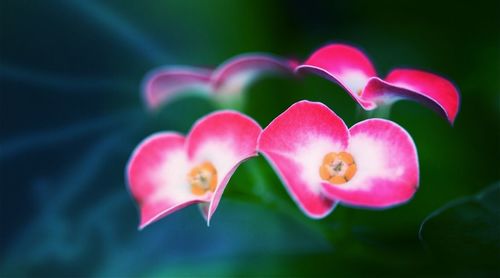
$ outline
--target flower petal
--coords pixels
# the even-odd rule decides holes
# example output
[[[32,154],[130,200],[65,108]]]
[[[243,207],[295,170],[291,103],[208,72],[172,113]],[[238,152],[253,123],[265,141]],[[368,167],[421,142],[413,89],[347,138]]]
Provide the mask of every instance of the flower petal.
[[[435,110],[447,118],[450,123],[453,123],[458,113],[460,98],[457,88],[449,81],[437,75],[423,71],[407,69],[397,69],[390,72],[385,81],[379,80],[371,80],[367,86],[362,98],[378,103],[390,103],[402,99],[412,99],[423,103]]]
[[[209,92],[210,88],[209,83],[211,72],[210,70],[201,68],[183,67],[167,67],[155,70],[148,74],[146,76],[143,82],[142,91],[145,102],[150,109],[155,109],[164,104],[170,101],[180,94],[189,90],[198,90],[202,92]]]
[[[321,192],[321,179],[318,171],[325,155],[330,152],[343,150],[347,147],[349,138],[347,128],[341,118],[324,105],[316,102],[300,101],[293,105],[275,119],[264,129],[259,140],[259,150],[267,159],[279,175],[288,192],[304,213],[313,218],[322,218],[331,212],[335,205],[335,201],[326,199]]]
[[[189,169],[189,163],[187,158],[184,144],[185,140],[181,135],[169,132],[163,132],[151,136],[147,138],[136,148],[129,161],[127,168],[127,176],[130,192],[137,203],[140,210],[141,219],[139,228],[141,229],[153,222],[169,214],[190,204],[209,201],[207,198],[197,196],[191,193],[189,185],[185,176]]]
[[[187,147],[189,159],[195,163],[201,163],[207,161],[211,162],[215,167],[217,171],[219,179],[215,192],[212,196],[206,216],[208,224],[210,219],[217,207],[223,192],[231,176],[239,165],[245,160],[253,156],[257,156],[257,141],[261,131],[260,126],[252,119],[242,114],[235,111],[222,111],[210,114],[199,120],[193,127],[187,138]]]
[[[198,207],[202,216],[208,224],[208,217],[209,205],[210,203],[208,202],[198,203]]]
[[[409,134],[402,128],[391,121],[380,119],[369,119],[354,125],[350,130],[350,139],[348,151],[353,155],[357,167],[357,171],[352,179],[345,184],[335,185],[323,182],[323,190],[326,195],[343,203],[360,206],[379,208],[386,207],[402,203],[410,199],[414,194],[418,186],[419,174],[417,151],[413,141]]]
[[[297,67],[295,71],[308,71],[319,75],[335,82],[342,86],[351,96],[355,100],[365,109],[370,110],[375,108],[374,104],[361,98],[360,96],[370,77],[376,76],[376,72],[371,62],[365,54],[356,48],[342,44],[331,44],[317,50],[309,57],[305,63]]]
[[[294,61],[290,61],[267,54],[244,54],[235,57],[225,62],[217,68],[212,77],[212,85],[214,90],[219,94],[236,94],[242,91],[254,81],[258,78],[267,74],[293,74],[293,69]]]

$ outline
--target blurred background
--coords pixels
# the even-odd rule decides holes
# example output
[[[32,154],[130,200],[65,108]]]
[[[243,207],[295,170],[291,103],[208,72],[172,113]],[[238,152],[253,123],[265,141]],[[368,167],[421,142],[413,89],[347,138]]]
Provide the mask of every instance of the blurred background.
[[[0,8],[0,277],[33,276],[122,276],[126,277],[193,276],[421,276],[435,275],[500,276],[499,142],[500,132],[500,14],[499,1],[419,1],[390,3],[382,1],[192,1],[120,1],[70,0],[24,1],[2,0]],[[237,170],[209,227],[205,223],[195,206],[181,210],[139,232],[137,210],[125,187],[124,168],[133,149],[145,136],[161,130],[187,131],[196,119],[216,108],[209,100],[198,97],[187,97],[165,106],[157,113],[148,113],[140,96],[140,84],[144,74],[155,67],[171,64],[214,66],[235,55],[246,52],[266,52],[302,60],[319,47],[329,42],[345,42],[361,47],[371,57],[381,77],[394,67],[409,67],[433,71],[451,79],[461,91],[462,105],[454,126],[419,103],[403,101],[394,105],[390,119],[407,128],[418,146],[421,174],[420,189],[409,203],[388,210],[366,210],[340,206],[324,220],[309,220],[290,199],[273,171],[261,157],[247,162]],[[298,99],[305,99],[324,102],[340,115],[349,126],[366,117],[348,95],[334,84],[313,74],[297,80],[273,77],[261,80],[249,88],[242,110],[264,126]]]

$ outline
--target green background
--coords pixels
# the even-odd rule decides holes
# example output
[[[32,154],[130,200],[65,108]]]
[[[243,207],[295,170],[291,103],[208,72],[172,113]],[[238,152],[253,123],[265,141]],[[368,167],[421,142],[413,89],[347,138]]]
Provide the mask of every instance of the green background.
[[[499,167],[500,47],[498,2],[422,1],[395,2],[363,1],[96,1],[2,1],[0,5],[0,201],[0,273],[4,276],[309,276],[314,275],[349,276],[416,276],[433,275],[488,276],[498,275],[500,259],[498,193]],[[210,227],[206,227],[195,206],[186,208],[138,232],[136,209],[125,188],[124,167],[133,149],[145,136],[161,130],[188,131],[194,121],[216,108],[208,99],[189,97],[177,100],[154,114],[148,113],[140,96],[140,84],[145,72],[167,64],[214,66],[235,55],[248,52],[266,52],[302,60],[316,49],[329,42],[342,42],[361,47],[373,61],[381,77],[396,66],[428,70],[449,78],[461,91],[461,108],[453,127],[431,110],[417,103],[402,101],[394,105],[390,118],[408,130],[417,145],[421,173],[419,190],[409,203],[388,210],[368,210],[339,206],[324,220],[309,220],[293,203],[273,171],[261,156],[248,162],[238,169],[228,186]],[[245,94],[246,102],[241,110],[264,126],[297,100],[305,99],[324,102],[350,125],[368,117],[339,86],[314,75],[307,75],[300,79],[267,78],[253,84]],[[430,215],[430,219],[419,234],[420,226]]]

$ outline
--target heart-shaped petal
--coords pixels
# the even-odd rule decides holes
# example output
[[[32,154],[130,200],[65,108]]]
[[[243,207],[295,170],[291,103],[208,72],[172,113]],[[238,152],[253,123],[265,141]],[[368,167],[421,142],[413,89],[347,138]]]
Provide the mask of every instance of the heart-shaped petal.
[[[157,220],[186,206],[196,203],[209,201],[208,196],[201,196],[193,195],[190,189],[186,176],[189,170],[190,164],[185,149],[185,141],[184,137],[178,134],[169,132],[164,132],[152,135],[139,144],[130,159],[127,169],[127,175],[130,192],[134,198],[140,210],[140,229]]]
[[[144,79],[142,87],[142,95],[147,106],[151,109],[155,109],[173,100],[187,91],[194,91],[208,93],[210,90],[209,82],[211,74],[211,70],[201,68],[187,67],[164,67],[148,73]]]
[[[253,82],[259,78],[266,75],[277,74],[291,75],[293,72],[293,62],[274,56],[267,54],[256,53],[252,54],[243,54],[235,57],[227,61],[216,69],[211,78],[212,88],[218,94],[236,94],[242,91],[246,88]]]
[[[449,122],[453,124],[459,109],[460,97],[457,88],[449,81],[437,75],[431,73],[418,70],[406,69],[397,69],[390,72],[385,81],[377,78],[370,80],[363,94],[363,98],[379,104],[389,104],[401,99],[410,99],[425,104],[447,118]]]
[[[199,120],[194,126],[188,137],[187,144],[187,148],[188,156],[191,161],[209,161],[214,165],[218,172],[219,182],[214,193],[211,198],[209,206],[207,210],[201,210],[207,213],[205,214],[208,224],[218,205],[223,192],[230,178],[236,169],[244,160],[257,155],[257,140],[261,131],[261,127],[252,119],[240,113],[233,111],[216,112]]]
[[[269,54],[253,53],[255,54],[243,54],[230,59],[222,64],[213,71],[209,69],[183,66],[172,66],[159,68],[147,74],[143,81],[142,94],[145,102],[150,109],[154,110],[182,95],[186,92],[192,92],[201,93],[212,98],[216,101],[226,102],[228,98],[236,97],[255,81],[261,77],[268,75],[293,75],[293,70],[297,63],[295,61],[283,59]]]
[[[309,216],[313,218],[321,218],[329,214],[335,206],[335,201],[327,199],[321,191],[321,179],[318,172],[325,153],[346,149],[348,142],[348,133],[347,128],[342,120],[323,104],[306,101],[302,101],[293,105],[270,123],[263,131],[259,140],[259,150],[267,159],[279,175],[285,187],[299,207]]]
[[[342,86],[351,96],[355,100],[366,110],[374,109],[375,105],[369,101],[362,98],[361,96],[366,85],[370,77],[376,76],[376,72],[371,62],[365,54],[356,48],[342,44],[331,44],[321,48],[313,53],[304,63],[296,68],[297,72],[306,71],[314,73],[333,81]]]
[[[219,203],[222,194],[231,176],[239,165],[245,160],[257,154],[257,142],[261,129],[257,123],[247,116],[234,111],[223,111],[210,114],[199,120],[193,127],[186,139],[177,133],[165,132],[150,136],[137,147],[130,160],[127,169],[127,177],[130,191],[137,203],[141,214],[140,229],[153,222],[185,206],[196,203],[202,203],[202,212],[208,223]]]
[[[398,69],[391,71],[385,80],[378,77],[372,64],[366,55],[359,50],[351,46],[340,44],[331,44],[317,50],[303,64],[296,67],[296,72],[305,71],[312,72],[341,85],[364,110],[372,110],[381,105],[390,105],[399,99],[411,99],[430,107],[447,118],[449,122],[453,124],[459,109],[460,97],[457,89],[451,82],[440,76],[427,72],[409,69]]]
[[[408,201],[414,194],[418,186],[419,176],[418,159],[415,145],[409,134],[398,125],[390,121],[381,119],[369,119],[355,125],[349,130],[350,136],[348,152],[352,154],[357,167],[357,171],[351,180],[346,183],[337,185],[328,183],[322,183],[324,193],[329,197],[351,205],[380,208],[395,205]]]

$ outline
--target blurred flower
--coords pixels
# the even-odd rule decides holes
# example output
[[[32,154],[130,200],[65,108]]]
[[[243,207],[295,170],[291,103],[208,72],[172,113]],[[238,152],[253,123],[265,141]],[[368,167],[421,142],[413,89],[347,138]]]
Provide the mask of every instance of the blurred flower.
[[[216,102],[232,104],[235,101],[239,101],[241,95],[248,86],[257,79],[262,76],[272,74],[293,74],[293,69],[298,63],[266,54],[244,54],[235,57],[225,62],[214,70],[201,68],[178,66],[171,66],[157,69],[147,74],[143,83],[143,87],[142,91],[145,102],[150,109],[154,110],[178,97],[188,92],[194,92],[203,94],[213,98]]]
[[[259,150],[269,161],[281,178],[286,189],[305,214],[313,218],[322,218],[329,214],[338,202],[349,205],[376,208],[383,208],[402,203],[410,199],[418,187],[419,173],[417,153],[413,140],[405,130],[391,121],[380,119],[371,119],[360,122],[348,129],[342,119],[322,103],[300,101],[273,120],[262,132],[259,141]]]
[[[191,204],[199,203],[203,215],[209,224],[210,219],[217,207],[224,189],[230,178],[240,163],[249,158],[256,155],[257,139],[261,131],[260,126],[250,118],[234,111],[213,112],[195,123],[187,138],[173,132],[163,132],[155,134],[145,139],[135,150],[129,161],[126,172],[130,191],[138,205],[140,212],[140,229],[157,220],[179,209]]]
[[[305,63],[297,67],[295,71],[310,71],[338,83],[366,110],[371,110],[383,105],[389,105],[401,99],[411,99],[422,103],[437,111],[453,123],[459,108],[459,93],[455,86],[449,81],[432,73],[410,69],[396,69],[390,72],[384,81],[376,76],[376,72],[371,62],[363,52],[351,46],[340,44],[330,44],[314,52]]]

